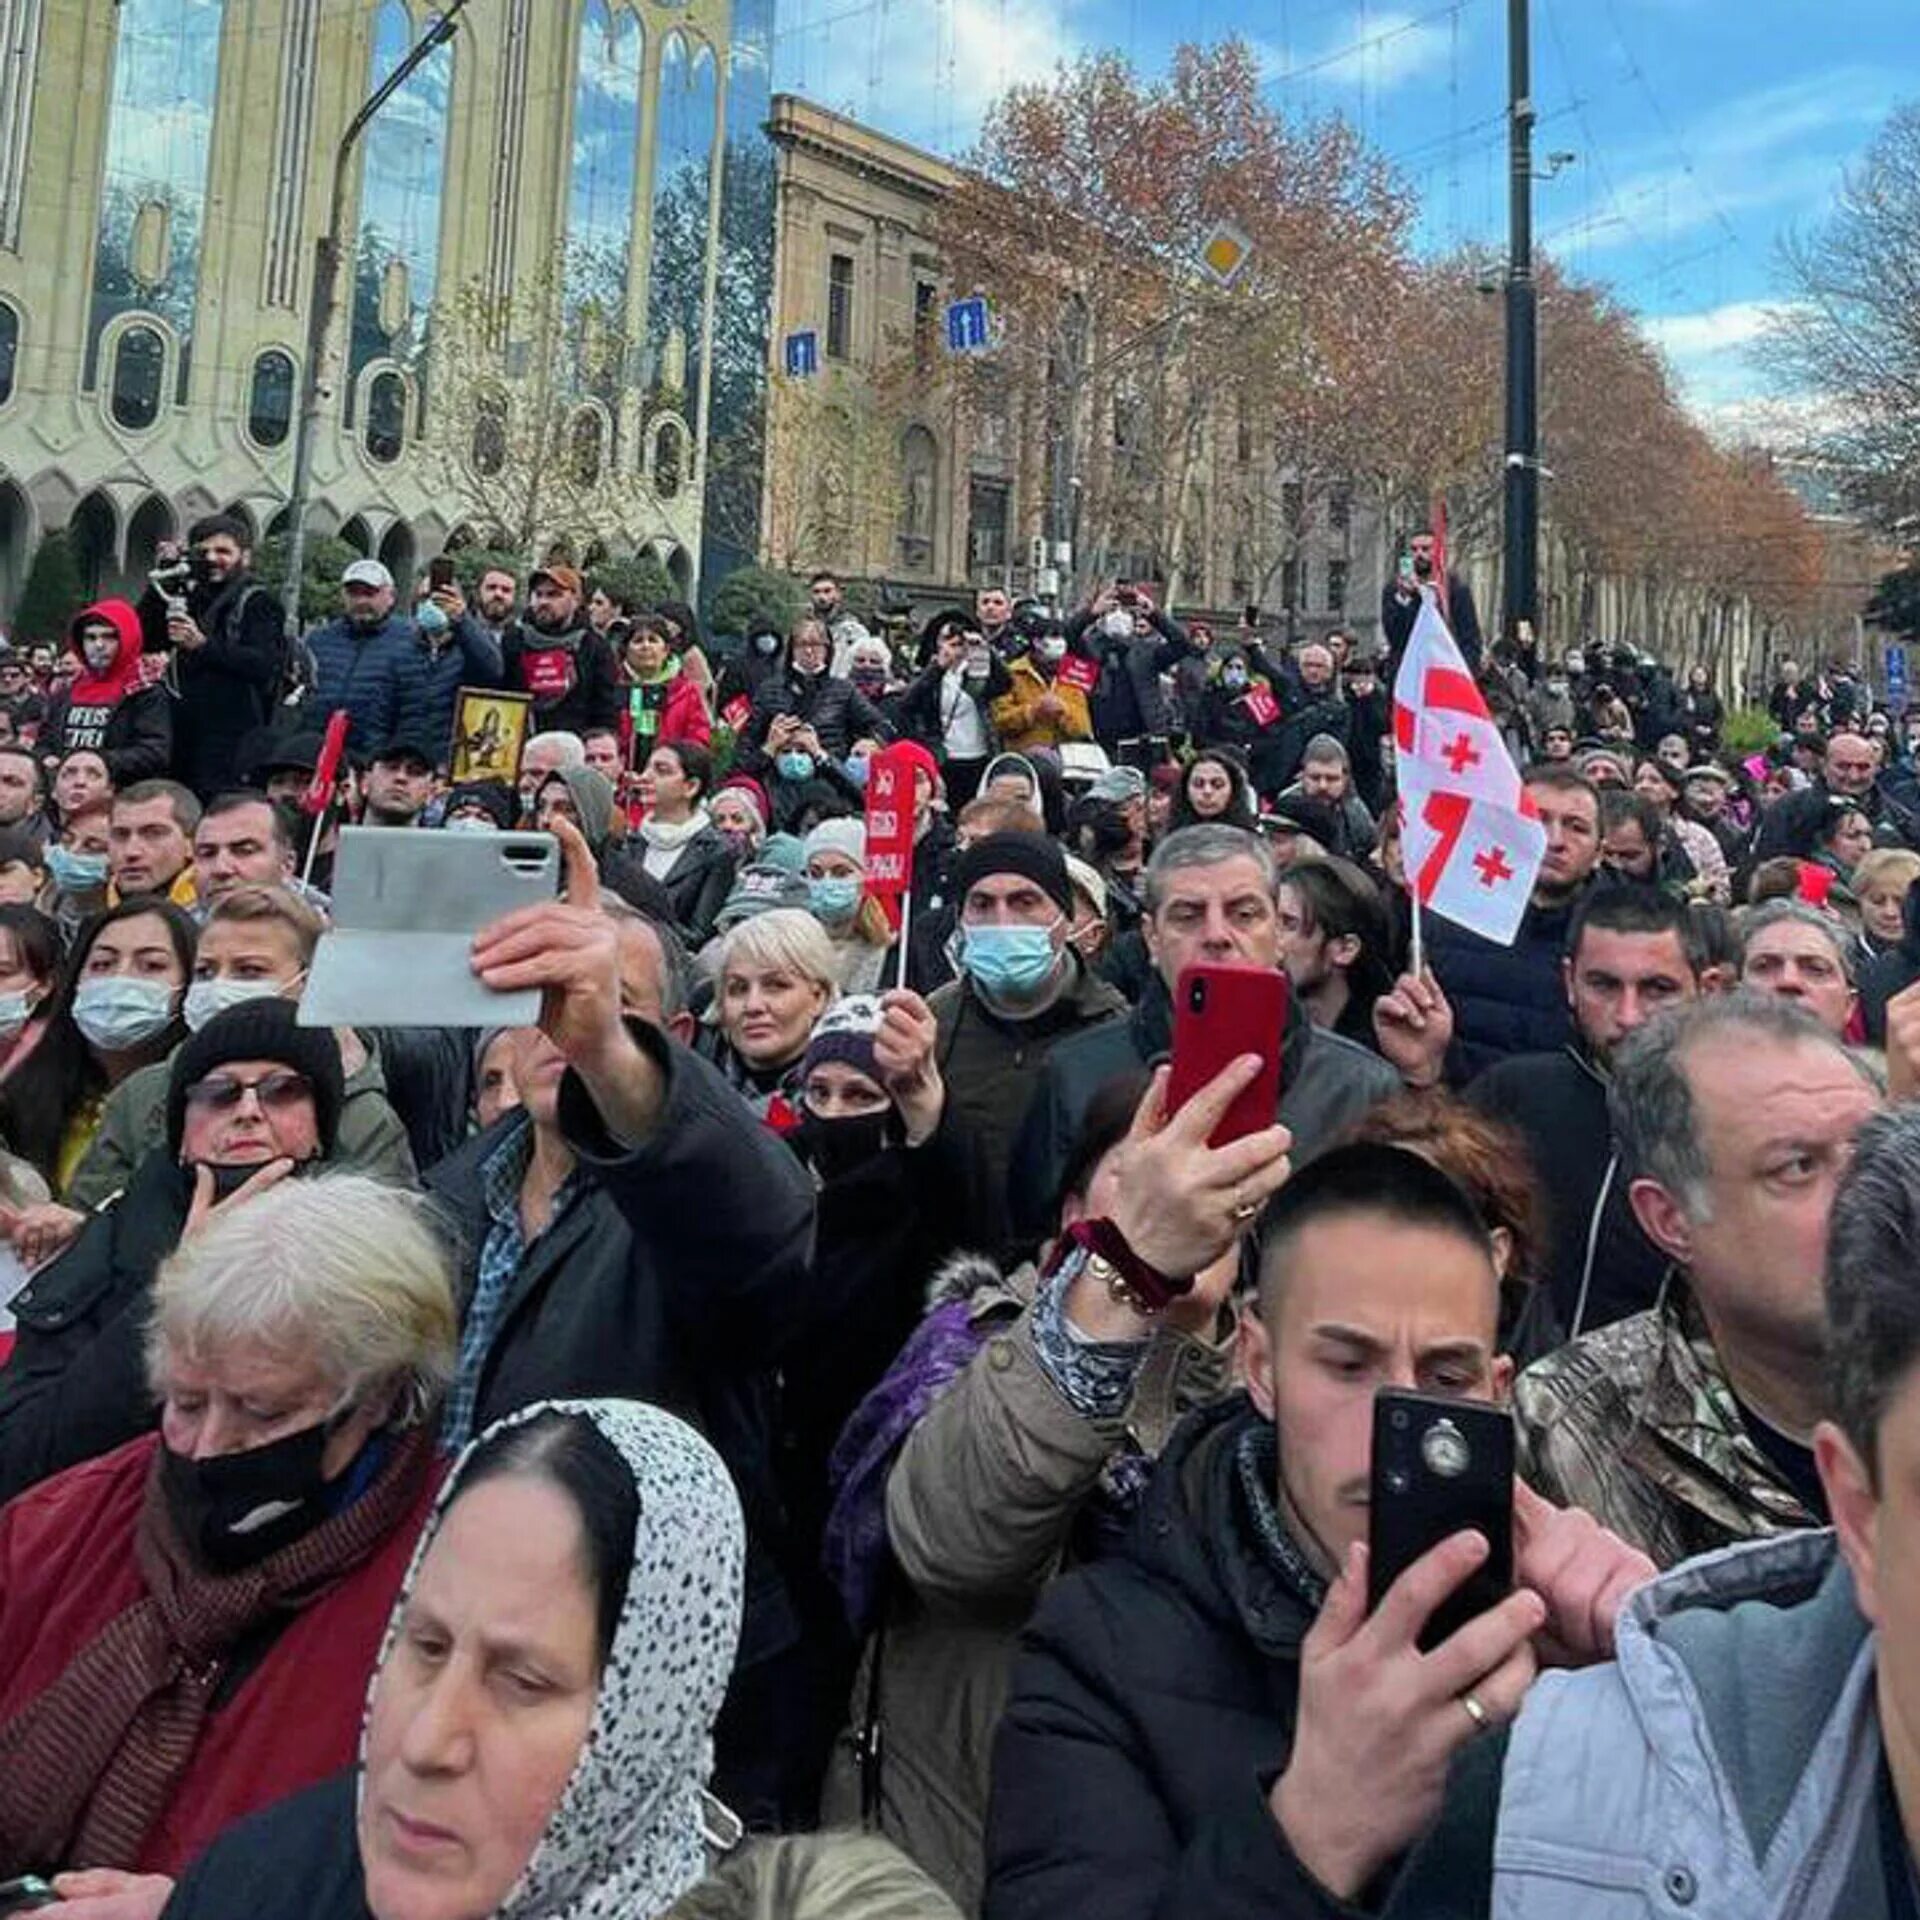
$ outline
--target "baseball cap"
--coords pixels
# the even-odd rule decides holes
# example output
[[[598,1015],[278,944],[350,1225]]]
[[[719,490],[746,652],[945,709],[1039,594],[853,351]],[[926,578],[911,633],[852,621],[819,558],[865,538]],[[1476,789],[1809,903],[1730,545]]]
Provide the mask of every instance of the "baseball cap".
[[[377,559],[361,558],[350,563],[342,573],[341,586],[359,585],[383,590],[393,590],[395,582],[388,568]]]
[[[1137,767],[1121,765],[1110,767],[1093,781],[1087,791],[1087,797],[1093,800],[1112,803],[1125,803],[1145,798],[1148,788],[1147,776]]]
[[[716,928],[722,932],[762,913],[778,909],[807,910],[810,900],[809,884],[802,876],[756,863],[741,869],[716,919]]]
[[[580,573],[572,567],[555,564],[534,569],[529,579],[530,588],[545,580],[564,591],[577,596],[583,592],[583,582]]]

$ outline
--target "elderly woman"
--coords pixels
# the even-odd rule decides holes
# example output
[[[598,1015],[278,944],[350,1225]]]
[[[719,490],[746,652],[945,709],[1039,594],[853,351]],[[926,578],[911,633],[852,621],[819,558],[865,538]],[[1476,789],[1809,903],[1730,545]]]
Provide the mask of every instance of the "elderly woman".
[[[240,1212],[209,1221],[161,1271],[146,1352],[161,1429],[59,1475],[0,1510],[0,1873],[91,1869],[60,1889],[77,1900],[132,1896],[119,1913],[157,1912],[165,1885],[126,1876],[175,1874],[233,1822],[330,1775],[353,1757],[364,1685],[432,1491],[434,1412],[454,1366],[456,1322],[446,1255],[419,1205],[358,1175],[284,1184]]]
[[[833,945],[812,914],[784,907],[758,913],[734,926],[718,943],[715,961],[716,990],[712,1006],[709,1051],[759,1118],[783,1133],[798,1123],[798,1072],[817,1018],[838,995],[838,967]]]
[[[716,1719],[739,1635],[744,1546],[739,1503],[721,1461],[693,1431],[665,1413],[631,1401],[539,1403],[482,1434],[455,1468],[406,1579],[369,1697],[358,1766],[231,1833],[184,1879],[167,1911],[172,1920],[477,1920],[510,1913],[514,1920],[654,1920],[703,1877],[708,1832],[740,1830],[706,1793]]]
[[[125,1443],[152,1426],[153,1408],[145,1389],[141,1344],[155,1270],[193,1228],[244,1204],[289,1173],[333,1156],[344,1097],[339,1047],[329,1031],[297,1027],[293,1003],[266,999],[230,1009],[213,1019],[174,1056],[166,1099],[165,1141],[140,1160],[117,1203],[92,1216],[68,1251],[40,1270],[12,1304],[19,1323],[17,1344],[0,1377],[0,1500],[60,1470]]]

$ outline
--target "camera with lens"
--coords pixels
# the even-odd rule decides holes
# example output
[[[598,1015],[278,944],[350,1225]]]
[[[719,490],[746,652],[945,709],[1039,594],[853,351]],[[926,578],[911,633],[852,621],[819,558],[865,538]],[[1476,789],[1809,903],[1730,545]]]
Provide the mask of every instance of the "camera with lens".
[[[192,556],[184,556],[175,561],[151,570],[147,577],[150,584],[163,595],[175,598],[183,594],[201,578],[201,569],[196,566]]]

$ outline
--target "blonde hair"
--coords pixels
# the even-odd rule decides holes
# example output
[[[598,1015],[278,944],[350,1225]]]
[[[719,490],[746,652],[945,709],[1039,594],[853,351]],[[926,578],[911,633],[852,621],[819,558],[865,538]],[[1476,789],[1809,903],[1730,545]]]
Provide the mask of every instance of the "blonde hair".
[[[1920,853],[1900,848],[1879,848],[1869,852],[1856,864],[1848,886],[1858,899],[1871,887],[1885,886],[1895,888],[1904,893],[1920,876]]]
[[[179,1246],[158,1270],[145,1356],[153,1391],[164,1396],[171,1355],[197,1360],[243,1342],[313,1363],[347,1406],[389,1389],[397,1395],[396,1424],[423,1424],[438,1405],[454,1375],[458,1336],[448,1249],[433,1228],[426,1200],[357,1174],[335,1173],[284,1182],[230,1210],[224,1209]]]
[[[959,1909],[918,1866],[886,1840],[858,1833],[820,1833],[752,1840],[725,1861],[712,1876],[677,1901],[660,1920],[961,1920]]]
[[[837,996],[840,965],[829,936],[811,913],[799,909],[783,908],[766,911],[736,925],[721,938],[716,956],[715,976],[722,981],[735,963],[751,967],[778,967],[793,971],[828,990],[829,1000]]]
[[[221,924],[263,924],[274,921],[286,927],[293,936],[302,967],[308,966],[326,924],[316,909],[281,885],[248,884],[237,888],[211,903],[202,929]]]

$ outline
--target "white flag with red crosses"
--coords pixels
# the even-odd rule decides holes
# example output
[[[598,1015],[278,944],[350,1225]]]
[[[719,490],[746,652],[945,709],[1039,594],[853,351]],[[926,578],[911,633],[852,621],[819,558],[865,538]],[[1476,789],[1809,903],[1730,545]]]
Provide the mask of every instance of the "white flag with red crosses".
[[[1479,688],[1429,594],[1422,602],[1394,687],[1395,778],[1403,812],[1403,854],[1408,885],[1423,906],[1501,945],[1512,945],[1546,850],[1546,833]]]

